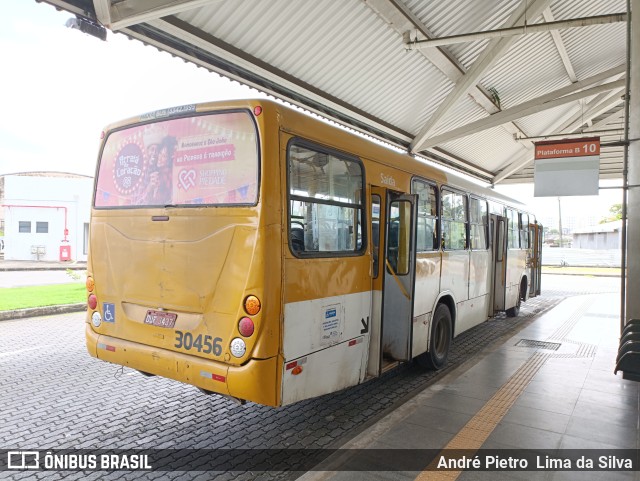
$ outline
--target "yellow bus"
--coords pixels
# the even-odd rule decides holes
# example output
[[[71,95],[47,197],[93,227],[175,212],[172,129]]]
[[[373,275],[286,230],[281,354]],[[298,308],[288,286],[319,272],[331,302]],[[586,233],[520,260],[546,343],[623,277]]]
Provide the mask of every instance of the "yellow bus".
[[[487,189],[270,100],[247,100],[183,106],[151,113],[110,126],[104,132],[97,166],[90,229],[90,253],[88,262],[86,343],[90,354],[99,359],[197,386],[203,391],[271,406],[282,406],[356,385],[412,358],[435,369],[444,367],[454,337],[502,311],[517,316],[521,301],[540,293],[540,227],[522,205]]]

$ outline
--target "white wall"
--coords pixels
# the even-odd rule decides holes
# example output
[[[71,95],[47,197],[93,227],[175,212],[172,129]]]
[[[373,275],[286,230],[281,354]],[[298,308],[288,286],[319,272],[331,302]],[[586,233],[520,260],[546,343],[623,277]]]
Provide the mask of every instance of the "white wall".
[[[5,260],[36,260],[37,255],[32,253],[32,246],[45,246],[45,254],[40,256],[40,260],[58,261],[60,257],[60,245],[70,245],[72,260],[86,261],[87,256],[84,250],[84,224],[89,223],[91,199],[94,179],[83,177],[74,178],[59,177],[22,176],[10,175],[5,177],[5,195],[4,199],[5,225]],[[19,221],[31,222],[31,233],[19,232]],[[48,233],[36,233],[36,222],[48,222]],[[65,225],[65,209],[67,217],[68,243],[63,242]]]

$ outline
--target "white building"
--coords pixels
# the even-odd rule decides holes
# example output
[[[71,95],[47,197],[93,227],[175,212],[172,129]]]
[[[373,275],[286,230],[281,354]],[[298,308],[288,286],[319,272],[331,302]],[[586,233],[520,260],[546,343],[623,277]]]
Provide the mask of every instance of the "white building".
[[[621,245],[622,227],[622,221],[619,220],[611,222],[596,225],[589,228],[573,232],[573,247],[587,249],[619,249]]]
[[[4,190],[3,195],[0,199],[4,218],[4,258],[7,260],[86,261],[87,257],[89,220],[93,186],[93,178],[86,176],[72,174],[49,172],[33,172],[29,173],[7,175],[3,176]]]

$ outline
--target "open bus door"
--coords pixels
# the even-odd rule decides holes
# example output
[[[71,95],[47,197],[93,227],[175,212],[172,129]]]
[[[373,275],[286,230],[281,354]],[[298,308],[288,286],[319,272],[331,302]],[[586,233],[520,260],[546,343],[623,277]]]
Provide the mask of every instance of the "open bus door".
[[[543,237],[543,226],[536,222],[529,225],[532,245],[530,263],[530,286],[529,297],[534,297],[541,294],[541,261]]]
[[[385,369],[403,361],[409,361],[411,357],[415,262],[415,214],[416,206],[415,195],[402,194],[379,187],[372,186],[372,212],[373,294],[372,298],[374,305],[372,309],[371,336],[367,374],[371,376],[379,376]]]
[[[489,315],[492,316],[501,311],[505,311],[506,293],[506,286],[507,248],[507,218],[496,214],[490,214],[491,251],[492,253],[492,301],[489,308]]]

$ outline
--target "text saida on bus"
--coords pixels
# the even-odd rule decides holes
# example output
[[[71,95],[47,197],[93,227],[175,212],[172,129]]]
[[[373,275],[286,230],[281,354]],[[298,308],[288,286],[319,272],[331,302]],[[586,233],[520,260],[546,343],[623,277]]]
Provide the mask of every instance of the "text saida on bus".
[[[521,302],[540,292],[541,228],[521,205],[492,191],[271,101],[250,100],[185,106],[151,113],[110,126],[105,132],[98,163],[91,220],[87,286],[88,308],[86,339],[90,354],[99,359],[197,386],[203,391],[277,407],[340,390],[384,373],[389,368],[412,359],[436,369],[444,366],[454,337],[501,311],[517,316]]]

